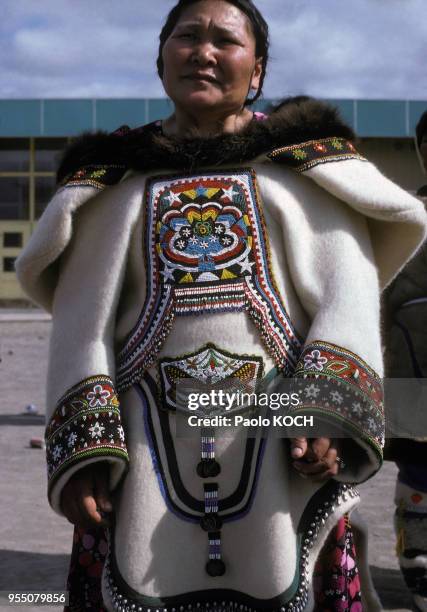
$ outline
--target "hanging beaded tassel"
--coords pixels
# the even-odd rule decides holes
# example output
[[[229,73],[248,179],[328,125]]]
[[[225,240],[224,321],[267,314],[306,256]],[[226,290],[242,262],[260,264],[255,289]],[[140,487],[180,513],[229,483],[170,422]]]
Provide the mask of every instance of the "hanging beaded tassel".
[[[218,483],[204,483],[204,493],[205,513],[201,520],[201,528],[208,532],[209,552],[209,559],[206,565],[206,571],[211,577],[222,576],[225,572],[225,565],[221,557],[221,534],[220,530],[222,526],[222,521],[218,514]]]
[[[210,427],[208,428],[202,428],[201,433],[201,460],[197,466],[197,474],[202,478],[209,478],[218,476],[221,470],[219,463],[215,459],[215,429]]]

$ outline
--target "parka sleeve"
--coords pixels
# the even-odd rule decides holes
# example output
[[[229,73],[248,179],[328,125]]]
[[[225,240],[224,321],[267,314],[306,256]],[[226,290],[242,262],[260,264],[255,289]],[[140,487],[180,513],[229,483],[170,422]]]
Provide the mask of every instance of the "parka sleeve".
[[[295,412],[314,416],[325,436],[342,439],[342,458],[345,463],[337,478],[349,482],[362,482],[378,470],[381,464],[384,441],[383,363],[380,329],[380,292],[416,250],[425,235],[426,227],[425,213],[419,202],[383,176],[368,162],[352,152],[347,158],[322,158],[300,168],[299,176],[282,167],[270,170],[282,190],[278,212],[281,220],[286,256],[293,284],[310,324],[304,336],[303,348],[294,372],[294,382],[301,401]],[[307,155],[312,148],[317,153],[316,143],[307,143]],[[295,152],[290,147],[281,151],[287,155]],[[326,150],[326,145],[320,142],[319,149]],[[296,150],[306,152],[303,145]]]
[[[63,487],[73,474],[89,464],[101,461],[110,464],[110,487],[114,488],[127,468],[128,458],[121,420],[120,406],[115,385],[115,322],[126,266],[130,236],[135,225],[141,198],[133,197],[133,191],[126,181],[107,189],[96,189],[86,186],[62,188],[52,200],[28,246],[17,263],[17,272],[23,286],[31,298],[52,312],[52,327],[48,368],[46,445],[49,501],[56,512],[61,513],[60,501]],[[71,205],[78,200],[79,206]]]

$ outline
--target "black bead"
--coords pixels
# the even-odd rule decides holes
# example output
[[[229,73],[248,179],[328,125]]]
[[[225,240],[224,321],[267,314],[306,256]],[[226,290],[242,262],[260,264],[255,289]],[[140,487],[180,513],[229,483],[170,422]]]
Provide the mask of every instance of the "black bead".
[[[222,560],[218,559],[211,559],[207,562],[206,567],[206,571],[209,576],[214,577],[220,576],[224,575],[224,574],[226,570],[225,564]]]
[[[214,459],[210,459],[206,460],[203,460],[198,463],[197,468],[197,473],[201,478],[205,478],[216,477],[221,472],[221,468],[219,463]]]
[[[215,531],[220,529],[222,525],[222,519],[215,513],[210,513],[212,514],[207,514],[200,518],[200,525],[204,531],[210,532],[211,531]]]

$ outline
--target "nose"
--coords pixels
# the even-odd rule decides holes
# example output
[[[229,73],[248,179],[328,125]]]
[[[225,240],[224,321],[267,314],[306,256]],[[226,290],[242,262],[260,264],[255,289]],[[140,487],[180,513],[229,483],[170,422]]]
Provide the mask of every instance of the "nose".
[[[200,42],[194,47],[191,59],[191,61],[195,64],[202,66],[216,65],[216,60],[214,46],[209,42]]]

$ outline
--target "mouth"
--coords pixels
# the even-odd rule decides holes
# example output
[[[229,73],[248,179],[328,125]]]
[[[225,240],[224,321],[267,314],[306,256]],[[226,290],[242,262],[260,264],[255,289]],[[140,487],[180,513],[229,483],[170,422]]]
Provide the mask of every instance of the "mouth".
[[[194,73],[187,75],[184,76],[184,79],[196,81],[201,81],[218,84],[216,83],[220,82],[213,76],[209,74],[196,72],[198,73]]]

